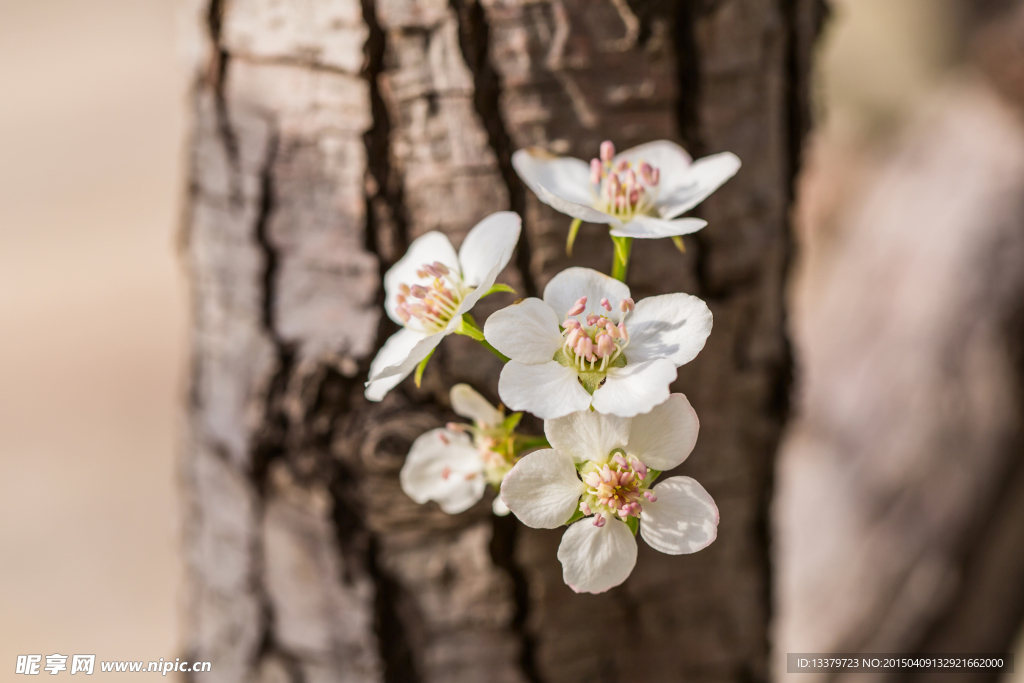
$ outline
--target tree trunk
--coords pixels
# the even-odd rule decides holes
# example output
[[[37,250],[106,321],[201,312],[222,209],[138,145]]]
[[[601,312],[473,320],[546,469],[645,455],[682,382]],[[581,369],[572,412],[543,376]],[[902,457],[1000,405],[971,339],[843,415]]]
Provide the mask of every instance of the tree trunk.
[[[205,47],[196,78],[186,241],[193,286],[192,364],[183,468],[188,572],[187,656],[212,662],[215,681],[677,681],[766,680],[768,668],[769,570],[766,522],[774,453],[787,407],[789,352],[783,329],[783,282],[790,251],[787,215],[800,140],[806,126],[806,62],[821,10],[816,0],[728,0],[679,3],[634,0],[295,0],[212,0],[201,8]],[[509,163],[512,150],[531,144],[589,159],[604,138],[624,147],[660,137],[681,140],[696,155],[730,149],[745,162],[740,174],[699,209],[711,225],[688,242],[685,256],[663,241],[636,244],[630,283],[637,298],[670,291],[689,291],[707,300],[715,316],[715,329],[699,358],[683,368],[674,390],[686,392],[703,422],[697,449],[680,471],[697,477],[718,502],[722,517],[718,540],[698,556],[668,557],[641,545],[637,569],[623,586],[600,596],[576,595],[563,584],[555,552],[561,533],[526,529],[512,518],[492,518],[488,501],[457,517],[411,502],[398,487],[397,473],[413,438],[450,418],[447,389],[465,380],[496,401],[497,360],[465,338],[446,339],[417,390],[408,381],[377,405],[361,393],[370,359],[394,327],[382,314],[382,275],[414,237],[439,228],[458,242],[470,227],[490,212],[511,207],[525,217],[518,256],[501,278],[529,296],[568,264],[608,268],[612,253],[605,229],[584,225],[573,261],[563,255],[569,220],[540,204],[517,179]]]

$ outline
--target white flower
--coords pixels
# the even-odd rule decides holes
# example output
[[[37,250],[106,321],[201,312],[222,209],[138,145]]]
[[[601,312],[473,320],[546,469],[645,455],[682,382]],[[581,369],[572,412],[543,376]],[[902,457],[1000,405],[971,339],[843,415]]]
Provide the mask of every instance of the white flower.
[[[650,488],[655,476],[682,463],[696,445],[698,418],[683,394],[672,394],[669,400],[644,415],[629,419],[585,411],[545,423],[545,432],[553,448],[537,451],[523,457],[508,473],[501,487],[501,498],[523,523],[534,528],[556,528],[569,522],[579,510],[584,518],[571,524],[563,536],[557,554],[563,568],[563,580],[576,592],[600,593],[622,583],[632,571],[637,558],[636,526],[648,545],[666,554],[693,554],[715,541],[720,514],[711,496],[692,477],[671,477]]]
[[[450,389],[452,411],[473,421],[473,425],[450,423],[446,427],[428,431],[415,440],[400,474],[400,483],[404,492],[417,503],[423,504],[430,500],[438,502],[442,510],[449,514],[458,514],[468,509],[481,499],[488,483],[496,489],[516,461],[513,438],[514,425],[509,425],[502,411],[494,407],[467,384],[457,384]],[[491,508],[498,515],[508,514],[508,509],[497,496]]]
[[[443,338],[457,330],[463,317],[492,286],[497,276],[509,261],[520,234],[521,220],[517,213],[499,212],[486,217],[468,233],[457,255],[448,238],[440,232],[432,231],[414,240],[406,254],[385,275],[385,309],[389,317],[404,327],[388,339],[371,364],[365,395],[370,401],[379,401],[433,351]]]
[[[511,410],[525,410],[547,420],[592,407],[599,412],[628,417],[647,412],[668,398],[670,384],[676,377],[677,368],[693,359],[703,347],[712,327],[712,314],[704,302],[694,296],[678,293],[649,297],[634,305],[627,285],[591,269],[569,268],[554,277],[545,288],[543,300],[531,297],[490,315],[483,330],[487,341],[510,359],[502,370],[499,382],[499,396]]]
[[[693,162],[687,152],[673,142],[662,140],[641,145],[616,155],[611,141],[602,142],[599,158],[588,163],[576,158],[556,157],[537,149],[521,149],[513,154],[512,163],[519,176],[542,201],[565,214],[591,223],[610,224],[612,236],[640,238],[663,238],[693,233],[705,226],[707,222],[694,218],[676,218],[700,203],[738,171],[741,161],[729,152],[712,155]]]

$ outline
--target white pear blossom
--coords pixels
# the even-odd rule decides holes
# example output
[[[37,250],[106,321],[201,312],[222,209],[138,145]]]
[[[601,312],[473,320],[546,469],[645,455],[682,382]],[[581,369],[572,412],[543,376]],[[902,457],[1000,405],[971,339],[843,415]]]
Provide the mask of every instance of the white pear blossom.
[[[706,304],[697,297],[681,293],[659,295],[633,303],[628,286],[595,270],[575,267],[561,272],[548,283],[542,299],[530,298],[491,314],[483,328],[486,340],[511,360],[504,366],[499,379],[499,396],[510,409],[528,411],[546,420],[589,409],[628,418],[648,411],[668,399],[670,383],[676,378],[677,368],[693,359],[701,351],[712,328],[712,315]]]
[[[650,547],[671,555],[694,553],[710,545],[716,539],[719,513],[712,497],[692,477],[674,476],[651,486],[657,475],[682,463],[694,448],[698,431],[698,418],[683,394],[675,394],[647,414],[630,419],[584,411],[545,423],[545,432],[552,447],[526,455],[510,471],[501,485],[501,499],[526,526],[552,529],[571,522],[560,543],[557,556],[562,565],[564,582],[577,592],[600,593],[622,583],[631,574],[637,558],[636,528]]]
[[[686,151],[673,142],[662,140],[643,144],[616,155],[614,146],[609,140],[601,144],[599,157],[588,164],[580,159],[554,156],[534,148],[518,150],[513,154],[512,163],[519,176],[542,201],[563,213],[583,221],[610,225],[613,237],[660,238],[690,234],[704,227],[706,222],[696,218],[677,218],[704,200],[737,172],[741,162],[734,154],[726,152],[705,157],[694,162]]]
[[[510,259],[520,234],[521,218],[513,212],[499,212],[486,217],[468,233],[457,255],[448,238],[440,232],[429,232],[414,240],[406,254],[385,275],[385,309],[389,317],[404,327],[388,339],[371,364],[365,395],[370,401],[379,401],[414,370],[416,366],[434,350],[444,337],[456,331],[462,322],[462,318],[493,285],[497,276]]]
[[[448,514],[458,514],[468,509],[481,499],[489,483],[496,491],[516,460],[514,437],[515,419],[508,421],[502,410],[494,407],[467,384],[456,384],[449,393],[454,413],[473,421],[473,425],[454,423],[426,432],[415,440],[400,474],[400,484],[405,494],[421,505],[432,499]],[[499,516],[508,514],[508,507],[496,496],[491,509]]]

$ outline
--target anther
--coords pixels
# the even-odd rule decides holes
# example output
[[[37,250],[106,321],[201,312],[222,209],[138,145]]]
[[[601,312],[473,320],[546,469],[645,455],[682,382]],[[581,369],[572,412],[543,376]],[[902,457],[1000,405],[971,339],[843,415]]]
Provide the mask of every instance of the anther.
[[[602,298],[600,302],[600,304],[605,310],[610,312],[612,309],[611,305],[608,299],[606,298]]]
[[[610,141],[603,141],[600,146],[600,159],[606,163],[611,161],[615,154],[615,149],[614,144]]]
[[[591,174],[590,178],[592,185],[600,185],[602,174],[602,163],[597,159],[592,159],[590,165],[590,170]]]

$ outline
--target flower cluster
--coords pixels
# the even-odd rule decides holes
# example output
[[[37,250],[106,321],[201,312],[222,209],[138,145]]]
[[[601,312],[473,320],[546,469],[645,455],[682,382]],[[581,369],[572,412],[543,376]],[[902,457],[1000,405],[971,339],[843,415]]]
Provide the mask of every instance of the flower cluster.
[[[652,548],[671,555],[697,552],[715,540],[719,515],[713,499],[695,480],[684,476],[658,477],[683,463],[696,445],[699,419],[685,396],[669,390],[679,367],[697,357],[712,330],[712,313],[702,299],[677,292],[634,300],[625,279],[632,239],[670,237],[681,247],[681,237],[707,225],[701,218],[680,218],[737,172],[740,160],[728,152],[693,161],[677,144],[659,140],[617,154],[611,142],[602,143],[598,156],[589,163],[529,149],[513,154],[513,167],[541,201],[574,218],[567,243],[570,249],[581,221],[608,225],[615,248],[611,276],[586,268],[567,268],[549,281],[541,298],[524,298],[490,315],[481,330],[469,312],[482,297],[512,289],[496,282],[519,240],[520,218],[506,211],[488,216],[468,233],[457,254],[445,235],[433,231],[418,238],[385,276],[385,310],[401,329],[389,338],[370,366],[365,397],[378,402],[415,370],[416,385],[437,346],[449,334],[469,335],[504,361],[497,389],[503,406],[495,407],[466,384],[455,385],[450,394],[452,411],[470,421],[431,430],[415,439],[399,478],[403,491],[417,503],[436,502],[445,513],[458,514],[478,504],[488,487],[500,492],[491,502],[494,514],[514,513],[521,522],[536,529],[568,526],[557,552],[565,581],[575,592],[601,592],[625,582],[636,562],[638,532]],[[544,419],[544,437],[519,433],[521,412],[505,413],[505,406]]]

